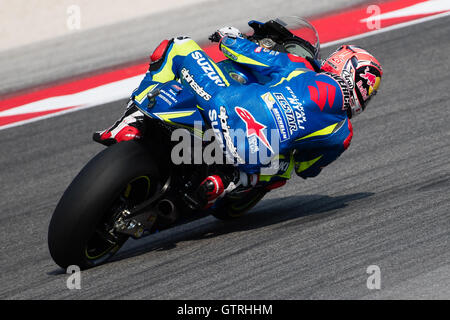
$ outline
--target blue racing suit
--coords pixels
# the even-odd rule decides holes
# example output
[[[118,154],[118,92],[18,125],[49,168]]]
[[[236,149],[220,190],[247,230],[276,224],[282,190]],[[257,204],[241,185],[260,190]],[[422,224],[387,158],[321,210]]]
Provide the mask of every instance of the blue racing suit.
[[[323,168],[340,156],[349,145],[352,137],[352,126],[346,112],[350,99],[350,94],[347,85],[340,77],[323,72],[316,72],[312,64],[304,58],[263,48],[246,39],[225,37],[220,44],[220,48],[226,57],[266,79],[263,83],[252,83],[243,85],[229,82],[223,72],[192,39],[180,37],[169,42],[162,58],[158,62],[150,64],[150,70],[133,95],[134,99],[145,96],[157,83],[163,83],[176,79],[182,79],[192,90],[204,118],[208,120],[220,135],[226,153],[235,159],[240,169],[250,174],[259,173],[261,181],[268,181],[274,178],[288,179],[293,171],[304,178],[317,176]],[[265,150],[270,157],[279,159],[278,165],[270,175],[264,174],[261,169],[268,166],[259,155],[253,156],[260,150]],[[231,129],[235,132],[243,132],[244,139],[233,139],[230,135]]]

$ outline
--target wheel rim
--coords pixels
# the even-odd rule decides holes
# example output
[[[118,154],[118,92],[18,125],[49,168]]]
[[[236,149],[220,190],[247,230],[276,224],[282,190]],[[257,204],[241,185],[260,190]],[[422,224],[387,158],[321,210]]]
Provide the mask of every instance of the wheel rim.
[[[97,226],[94,234],[86,245],[84,253],[87,260],[94,265],[100,264],[108,259],[117,252],[128,238],[128,236],[123,235],[111,234],[115,221],[121,212],[126,209],[138,204],[151,196],[153,186],[150,177],[146,175],[143,175],[132,179],[120,193],[111,209],[106,212],[103,219],[99,223]]]

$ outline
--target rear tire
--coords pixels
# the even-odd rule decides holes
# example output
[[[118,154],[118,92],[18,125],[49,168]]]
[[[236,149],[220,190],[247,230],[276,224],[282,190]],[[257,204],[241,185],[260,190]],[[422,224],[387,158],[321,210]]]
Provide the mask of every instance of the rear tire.
[[[50,222],[48,234],[48,244],[51,256],[58,265],[65,269],[71,265],[76,265],[83,269],[94,267],[105,262],[120,249],[128,237],[120,235],[111,244],[106,240],[102,243],[103,237],[99,236],[102,225],[112,217],[115,205],[132,181],[139,177],[148,177],[148,197],[155,192],[160,178],[156,164],[150,154],[148,146],[135,141],[128,141],[119,143],[105,149],[95,156],[81,171],[75,178],[64,193],[57,206]]]

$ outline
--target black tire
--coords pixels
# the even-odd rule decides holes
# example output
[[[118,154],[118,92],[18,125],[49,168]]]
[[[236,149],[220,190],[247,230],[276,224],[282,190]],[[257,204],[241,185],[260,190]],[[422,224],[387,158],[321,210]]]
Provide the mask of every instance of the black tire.
[[[48,234],[48,244],[51,256],[58,265],[65,269],[71,265],[76,265],[83,269],[87,269],[106,262],[123,244],[127,240],[127,236],[121,236],[115,245],[111,244],[111,248],[99,256],[91,257],[88,253],[88,246],[92,241],[98,227],[108,216],[112,216],[112,207],[128,184],[138,177],[147,176],[154,186],[158,185],[159,179],[158,170],[147,146],[135,141],[129,141],[116,144],[103,150],[92,159],[81,171],[72,182],[64,193],[57,206],[50,222]]]
[[[246,213],[258,203],[265,195],[268,191],[259,189],[259,190],[250,191],[247,195],[239,197],[229,197],[225,198],[221,204],[216,208],[212,209],[211,214],[218,219],[223,220],[233,220],[238,218],[242,216]]]

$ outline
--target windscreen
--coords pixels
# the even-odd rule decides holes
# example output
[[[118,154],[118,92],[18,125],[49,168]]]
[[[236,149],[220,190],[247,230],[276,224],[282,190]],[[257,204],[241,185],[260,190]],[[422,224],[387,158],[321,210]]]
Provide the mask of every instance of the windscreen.
[[[287,29],[293,34],[298,37],[310,43],[315,49],[317,53],[316,58],[318,58],[320,50],[320,44],[318,34],[315,28],[307,21],[301,18],[293,16],[288,17],[281,17],[274,20],[279,23]],[[295,42],[290,43],[288,42],[285,46],[286,50],[291,53],[301,56],[304,56],[308,54],[307,50],[306,50],[300,46],[295,44]]]

